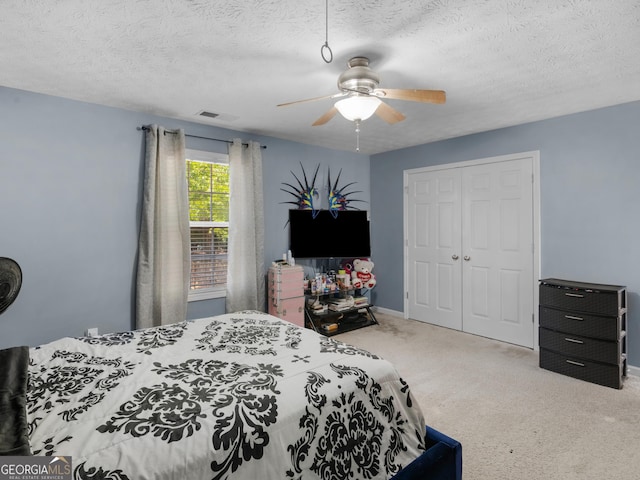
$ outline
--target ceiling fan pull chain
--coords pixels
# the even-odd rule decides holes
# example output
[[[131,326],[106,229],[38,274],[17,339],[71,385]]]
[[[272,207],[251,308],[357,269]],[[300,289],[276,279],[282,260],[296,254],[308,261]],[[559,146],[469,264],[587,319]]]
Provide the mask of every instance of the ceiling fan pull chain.
[[[330,47],[329,47],[328,43],[324,42],[326,43],[321,47],[321,55],[323,59],[326,63],[331,63],[331,62],[333,58],[333,54]],[[326,55],[325,52],[329,52]]]
[[[328,0],[325,0],[325,21],[326,29],[325,42],[321,49],[321,55],[323,59],[326,63],[331,63],[333,59],[333,54],[331,49],[328,43]]]
[[[356,152],[359,152],[360,150],[360,121],[358,120],[355,121],[356,129],[355,127],[356,137]]]

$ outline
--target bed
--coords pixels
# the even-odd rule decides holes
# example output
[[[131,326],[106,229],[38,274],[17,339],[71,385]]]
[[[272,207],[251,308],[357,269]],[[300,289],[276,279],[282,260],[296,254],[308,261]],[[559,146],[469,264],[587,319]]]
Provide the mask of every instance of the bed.
[[[90,337],[66,338],[38,347],[10,349],[2,360],[4,375],[20,395],[5,396],[0,411],[6,416],[12,408],[17,415],[4,428],[5,453],[72,457],[73,479],[340,479],[387,479],[399,474],[430,447],[428,431],[419,408],[414,405],[409,388],[389,363],[375,355],[260,312],[247,311],[190,321],[162,327]],[[7,431],[13,432],[15,438],[7,439]]]

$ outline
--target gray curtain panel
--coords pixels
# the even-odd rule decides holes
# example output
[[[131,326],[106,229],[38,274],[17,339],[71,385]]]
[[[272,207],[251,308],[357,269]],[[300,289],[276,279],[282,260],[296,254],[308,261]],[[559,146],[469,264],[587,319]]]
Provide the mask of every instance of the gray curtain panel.
[[[229,177],[230,187],[228,257],[226,309],[228,313],[243,310],[264,310],[265,300],[264,237],[264,226],[262,174],[262,155],[259,143],[250,141],[246,146],[239,139],[235,139],[229,147]]]
[[[169,324],[185,320],[190,277],[190,242],[188,192],[186,180],[185,151],[185,138],[183,130],[171,131],[155,125],[145,128],[146,136],[145,165],[141,228],[139,238],[136,303],[136,328],[143,328]]]

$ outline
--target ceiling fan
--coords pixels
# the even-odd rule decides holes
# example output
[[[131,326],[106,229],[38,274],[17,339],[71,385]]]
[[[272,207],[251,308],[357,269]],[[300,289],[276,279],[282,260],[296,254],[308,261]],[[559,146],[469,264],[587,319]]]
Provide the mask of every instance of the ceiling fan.
[[[336,94],[279,104],[278,107],[285,106],[331,98],[346,97],[334,103],[336,104],[313,123],[313,126],[323,125],[329,121],[339,112],[347,119],[358,123],[371,117],[374,113],[379,117],[390,124],[400,122],[406,118],[403,114],[382,101],[381,98],[440,104],[445,103],[446,95],[443,90],[396,89],[379,88],[380,77],[369,66],[369,58],[361,56],[351,58],[348,62],[348,69],[339,76],[337,86],[340,91]]]

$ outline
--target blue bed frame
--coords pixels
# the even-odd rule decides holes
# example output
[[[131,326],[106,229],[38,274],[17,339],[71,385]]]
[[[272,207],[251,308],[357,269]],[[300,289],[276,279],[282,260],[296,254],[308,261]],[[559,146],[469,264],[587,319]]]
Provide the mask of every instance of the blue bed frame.
[[[392,480],[461,480],[462,476],[462,447],[459,442],[447,436],[428,426],[426,428],[426,451],[391,479]]]

